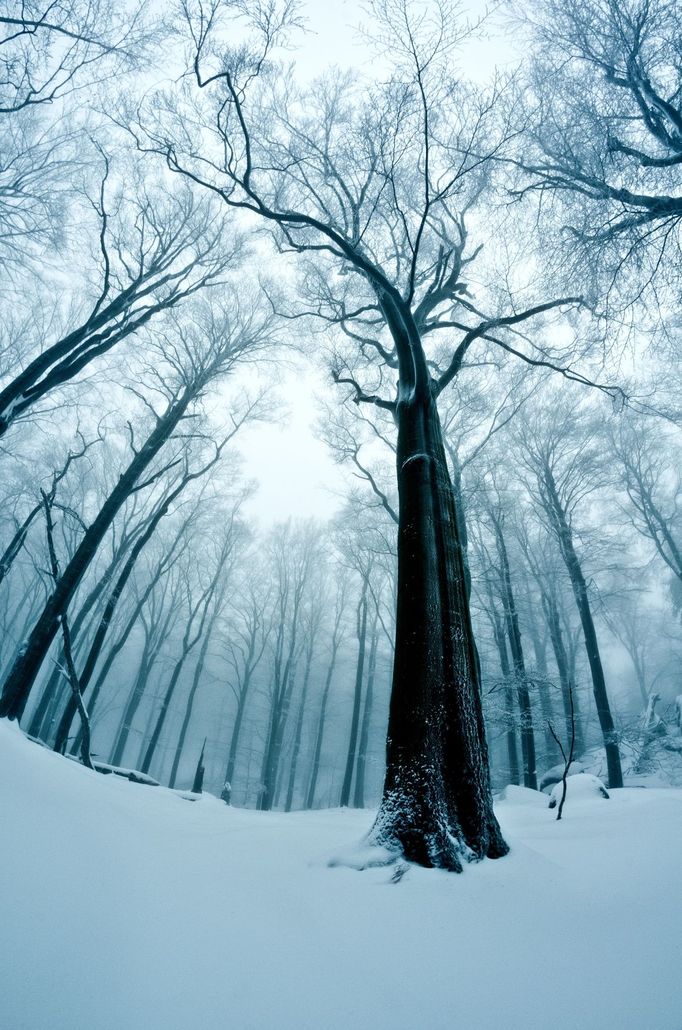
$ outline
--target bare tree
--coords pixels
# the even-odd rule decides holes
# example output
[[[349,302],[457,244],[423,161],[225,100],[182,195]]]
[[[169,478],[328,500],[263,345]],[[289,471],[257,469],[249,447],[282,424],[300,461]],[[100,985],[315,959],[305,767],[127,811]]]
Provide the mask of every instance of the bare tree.
[[[156,482],[167,469],[178,462],[177,456],[172,456],[162,468],[153,468],[157,457],[174,434],[192,415],[192,409],[213,381],[230,373],[239,361],[271,343],[273,338],[273,320],[254,309],[249,313],[226,309],[222,317],[209,316],[194,334],[190,329],[178,335],[164,353],[167,373],[159,372],[157,385],[165,403],[165,409],[158,413],[148,401],[154,427],[140,446],[131,440],[133,456],[94,520],[87,528],[71,559],[64,568],[54,590],[5,681],[0,708],[1,715],[17,718],[23,713],[30,691],[55,636],[62,613],[67,611],[79,585],[118,513],[131,495]],[[254,411],[252,404],[242,414],[237,426]]]
[[[531,426],[527,426],[522,433],[522,459],[535,477],[538,507],[556,540],[570,580],[580,618],[591,675],[595,702],[605,747],[610,787],[621,787],[623,783],[618,737],[613,720],[597,633],[592,612],[589,587],[575,543],[575,513],[581,502],[600,487],[602,479],[599,471],[602,454],[586,422],[590,415],[576,406],[570,409],[556,405],[553,416],[547,411],[536,416]]]
[[[678,453],[677,441],[660,425],[648,425],[623,420],[616,433],[612,434],[612,443],[622,469],[622,480],[630,505],[626,510],[636,529],[653,543],[656,552],[677,579],[682,581],[682,544],[679,539],[682,526],[682,512],[680,508],[681,485],[678,470],[672,466]]]
[[[255,676],[267,646],[272,628],[267,612],[269,599],[266,592],[259,593],[256,588],[257,581],[251,580],[245,587],[244,596],[237,594],[237,600],[233,601],[233,614],[229,624],[228,637],[224,645],[228,662],[233,669],[234,677],[229,680],[236,702],[236,709],[232,726],[221,797],[229,803],[231,799],[237,757],[245,711]]]
[[[479,251],[469,245],[467,219],[485,187],[485,165],[501,145],[494,121],[495,96],[465,95],[450,75],[452,50],[468,31],[447,4],[434,5],[434,21],[419,18],[405,0],[373,3],[380,49],[388,53],[395,69],[385,86],[361,93],[352,81],[329,77],[309,96],[298,95],[288,77],[259,74],[292,24],[292,6],[272,7],[267,17],[251,19],[252,45],[227,52],[219,40],[221,19],[235,14],[235,8],[216,0],[207,7],[188,1],[182,5],[186,35],[194,50],[195,105],[205,105],[201,132],[194,139],[180,100],[165,96],[153,114],[141,113],[145,129],[136,130],[140,148],[162,154],[171,170],[270,224],[280,248],[316,257],[306,274],[316,315],[340,327],[354,346],[353,359],[338,356],[333,376],[360,403],[390,410],[398,425],[399,579],[395,661],[384,796],[372,838],[422,864],[461,870],[462,857],[497,857],[507,852],[492,810],[478,673],[456,515],[438,413],[437,398],[460,372],[469,349],[480,339],[537,365],[556,367],[567,378],[583,378],[547,356],[515,347],[508,329],[572,300],[568,298],[534,303],[522,309],[498,291],[487,314],[469,300],[464,275]],[[458,342],[438,348],[437,340],[454,336]]]
[[[147,18],[147,0],[115,4],[107,0],[25,0],[17,5],[7,0],[0,3],[0,116],[12,115],[29,107],[51,104],[73,91],[120,72],[126,66],[133,67],[140,61],[144,44],[150,41],[153,29]]]
[[[215,559],[215,569],[210,581],[200,628],[201,645],[195,666],[169,780],[169,786],[174,788],[198,689],[201,683],[207,652],[219,619],[223,613],[227,602],[227,593],[235,561],[235,549],[241,528],[237,523],[238,513],[244,498],[240,497],[230,512],[225,526],[222,531],[222,543]]]
[[[115,198],[113,212],[108,210],[106,190],[110,160],[104,156],[105,170],[97,196],[91,202],[99,223],[101,275],[99,292],[80,323],[52,342],[38,339],[31,349],[40,353],[28,358],[20,372],[14,367],[0,391],[0,435],[51,392],[76,378],[90,363],[144,328],[156,315],[173,310],[177,305],[209,285],[224,279],[239,253],[239,241],[227,243],[224,224],[210,205],[197,203],[188,188],[175,193],[153,189],[146,183],[138,195]]]
[[[569,234],[561,248],[563,262],[579,283],[592,285],[595,304],[602,305],[614,283],[625,287],[628,302],[640,298],[650,283],[661,293],[666,282],[679,285],[680,229],[682,218],[680,171],[682,164],[682,66],[681,62],[682,14],[676,0],[575,0],[568,5],[557,0],[532,0],[520,13],[530,28],[536,55],[524,83],[523,132],[518,138],[514,159],[527,178],[517,191],[541,195],[545,211],[551,196],[560,201],[559,223],[568,224]]]

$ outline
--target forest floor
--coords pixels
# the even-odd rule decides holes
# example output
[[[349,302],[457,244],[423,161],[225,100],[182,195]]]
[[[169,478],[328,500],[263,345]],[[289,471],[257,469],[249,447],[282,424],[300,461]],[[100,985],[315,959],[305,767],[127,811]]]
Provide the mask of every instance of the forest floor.
[[[0,721],[0,1027],[7,1030],[428,1030],[682,1030],[682,790],[661,788],[616,790],[609,801],[595,797],[568,803],[559,824],[545,797],[515,788],[497,810],[513,852],[503,860],[469,867],[459,876],[411,867],[398,883],[391,882],[391,869],[329,868],[329,859],[360,839],[371,823],[372,813],[343,810],[286,814],[230,809],[209,795],[192,804],[176,793],[96,774],[27,741],[15,726]]]

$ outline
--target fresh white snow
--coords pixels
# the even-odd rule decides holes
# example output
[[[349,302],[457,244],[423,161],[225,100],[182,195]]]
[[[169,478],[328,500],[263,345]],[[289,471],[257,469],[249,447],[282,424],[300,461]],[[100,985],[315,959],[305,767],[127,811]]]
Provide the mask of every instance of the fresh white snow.
[[[0,919],[0,1027],[4,1030],[428,1030],[674,1030],[682,1028],[682,893],[679,888],[682,847],[682,789],[615,789],[609,802],[593,796],[567,801],[561,823],[547,807],[547,796],[517,788],[497,808],[513,853],[504,860],[469,866],[461,877],[412,867],[395,884],[387,867],[360,871],[327,863],[361,838],[373,819],[369,812],[259,813],[231,809],[208,795],[193,803],[170,791],[88,771],[27,741],[16,727],[0,721],[0,817],[2,825]]]

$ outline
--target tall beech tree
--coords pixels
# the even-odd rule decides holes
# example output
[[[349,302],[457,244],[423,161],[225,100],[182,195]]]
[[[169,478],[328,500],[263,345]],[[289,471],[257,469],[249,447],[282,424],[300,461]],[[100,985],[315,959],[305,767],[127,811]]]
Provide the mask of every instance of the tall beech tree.
[[[191,96],[167,95],[141,113],[135,132],[140,148],[163,156],[170,170],[271,226],[279,248],[308,256],[306,284],[314,314],[338,327],[353,346],[352,358],[338,356],[333,378],[361,404],[377,405],[391,412],[397,425],[398,533],[398,602],[394,671],[383,798],[371,839],[421,864],[460,871],[463,858],[499,857],[508,851],[493,813],[478,672],[458,523],[438,412],[438,397],[461,371],[470,348],[481,339],[536,364],[555,365],[547,354],[525,353],[507,333],[510,328],[574,300],[570,297],[520,304],[496,283],[484,311],[467,296],[466,276],[479,251],[469,245],[468,221],[484,190],[487,165],[500,146],[495,95],[481,96],[454,81],[451,54],[467,32],[449,3],[433,4],[432,19],[421,17],[406,0],[386,0],[372,4],[378,46],[392,65],[384,84],[364,88],[343,75],[326,77],[307,92],[298,92],[288,73],[259,74],[296,19],[291,5],[274,6],[246,21],[252,37],[237,49],[223,46],[220,23],[245,9],[220,0],[205,5],[186,0],[181,7],[184,32],[193,51]]]

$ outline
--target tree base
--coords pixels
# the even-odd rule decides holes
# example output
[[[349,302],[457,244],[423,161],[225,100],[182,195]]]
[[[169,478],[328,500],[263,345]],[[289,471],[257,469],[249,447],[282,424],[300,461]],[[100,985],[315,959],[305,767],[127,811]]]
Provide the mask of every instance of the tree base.
[[[396,860],[401,858],[426,868],[434,868],[461,874],[465,864],[486,858],[495,859],[503,857],[510,851],[493,813],[483,817],[475,837],[468,840],[459,824],[448,818],[443,804],[427,808],[423,800],[407,803],[404,797],[398,799],[388,796],[383,800],[373,828],[368,836],[368,844],[385,849],[394,855]]]

